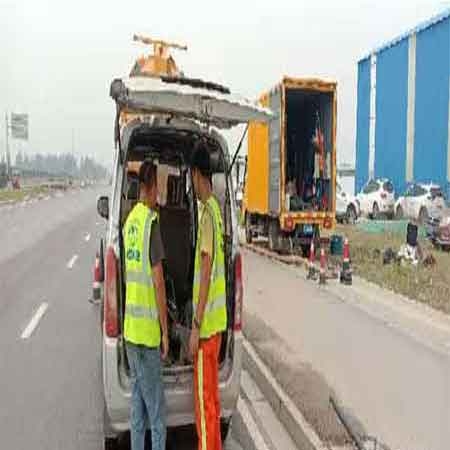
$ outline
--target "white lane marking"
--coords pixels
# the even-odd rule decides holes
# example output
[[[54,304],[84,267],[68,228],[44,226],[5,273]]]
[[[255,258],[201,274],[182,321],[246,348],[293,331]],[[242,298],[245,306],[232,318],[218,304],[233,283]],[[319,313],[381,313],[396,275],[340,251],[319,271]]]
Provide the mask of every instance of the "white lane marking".
[[[35,314],[30,321],[27,326],[24,330],[21,335],[21,339],[28,339],[32,334],[38,325],[43,316],[47,310],[49,305],[45,302],[43,302],[38,309]]]
[[[76,253],[69,261],[67,264],[67,268],[70,269],[72,269],[74,265],[78,258],[78,256]]]
[[[85,240],[87,243],[90,239],[91,236],[88,232],[85,236]]]

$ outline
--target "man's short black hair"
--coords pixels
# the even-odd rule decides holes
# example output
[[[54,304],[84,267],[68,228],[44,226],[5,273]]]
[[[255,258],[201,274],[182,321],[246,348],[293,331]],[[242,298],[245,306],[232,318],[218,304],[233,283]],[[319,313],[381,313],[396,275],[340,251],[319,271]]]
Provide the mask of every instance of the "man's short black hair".
[[[152,186],[156,184],[156,178],[157,174],[156,167],[153,163],[153,162],[149,160],[145,160],[140,167],[139,174],[139,182],[149,186]]]
[[[210,154],[205,143],[200,140],[194,147],[193,153],[191,161],[191,167],[199,170],[202,175],[207,177],[211,177],[211,167]]]

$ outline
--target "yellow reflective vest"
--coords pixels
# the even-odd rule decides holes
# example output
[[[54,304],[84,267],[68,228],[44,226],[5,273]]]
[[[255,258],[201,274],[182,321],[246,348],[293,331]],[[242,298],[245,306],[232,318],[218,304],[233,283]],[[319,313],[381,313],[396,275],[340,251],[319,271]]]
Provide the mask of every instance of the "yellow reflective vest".
[[[223,223],[219,204],[217,200],[211,195],[207,202],[201,205],[200,215],[200,225],[204,214],[210,214],[213,222],[213,244],[212,267],[207,303],[201,325],[200,332],[200,338],[206,339],[225,330],[227,325],[226,296],[225,263],[223,236]],[[201,225],[198,228],[195,257],[195,264],[193,290],[193,294],[194,316],[199,301],[201,250]]]
[[[161,336],[156,299],[149,254],[152,225],[157,217],[157,213],[151,210],[140,201],[134,207],[130,213],[123,228],[123,234],[125,254],[126,300],[124,330],[124,336],[125,340],[134,344],[155,348],[160,346]]]

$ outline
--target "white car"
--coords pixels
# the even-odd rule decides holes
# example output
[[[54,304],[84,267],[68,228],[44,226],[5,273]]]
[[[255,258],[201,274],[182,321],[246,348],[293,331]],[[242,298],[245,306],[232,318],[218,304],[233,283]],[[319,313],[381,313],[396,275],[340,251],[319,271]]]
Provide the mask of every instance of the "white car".
[[[426,223],[429,217],[433,217],[440,218],[445,208],[445,200],[440,186],[432,183],[428,184],[416,183],[412,183],[407,189],[403,196],[399,197],[396,203],[395,210],[395,215],[397,219],[408,218],[418,220],[418,222],[423,224]]]
[[[338,182],[336,185],[336,217],[339,222],[345,222],[350,224],[354,224],[358,218],[360,214],[360,209],[358,200],[353,196],[348,194],[343,190],[341,185]]]
[[[373,219],[378,219],[384,216],[388,218],[394,218],[395,198],[394,186],[391,181],[387,179],[370,179],[357,196],[358,201],[360,206],[361,214],[369,217]]]
[[[121,230],[129,212],[137,201],[137,181],[128,168],[138,167],[143,160],[149,159],[172,168],[173,175],[166,177],[167,202],[158,209],[162,238],[165,249],[165,274],[168,303],[173,313],[169,319],[170,347],[168,360],[163,367],[167,427],[191,427],[195,424],[193,393],[193,365],[186,356],[185,344],[192,319],[192,292],[195,239],[198,222],[198,210],[192,187],[192,175],[189,163],[197,143],[201,140],[209,147],[213,168],[213,189],[222,207],[224,226],[224,249],[226,257],[226,297],[228,326],[222,337],[220,356],[219,384],[221,403],[221,426],[224,437],[235,412],[239,395],[243,351],[242,318],[242,268],[238,237],[236,206],[232,194],[228,147],[219,129],[227,129],[242,122],[270,120],[271,112],[233,95],[221,92],[207,84],[198,88],[199,81],[166,82],[158,78],[135,77],[123,80],[117,79],[111,84],[111,94],[119,111],[139,111],[139,116],[120,127],[116,126],[116,139],[120,144],[116,147],[112,181],[112,198],[100,197],[97,205],[100,216],[108,220],[108,229],[105,245],[105,274],[102,303],[102,368],[105,405],[104,416],[105,448],[114,448],[120,434],[129,430],[131,389],[129,369],[123,335],[123,325],[125,302],[124,248]]]

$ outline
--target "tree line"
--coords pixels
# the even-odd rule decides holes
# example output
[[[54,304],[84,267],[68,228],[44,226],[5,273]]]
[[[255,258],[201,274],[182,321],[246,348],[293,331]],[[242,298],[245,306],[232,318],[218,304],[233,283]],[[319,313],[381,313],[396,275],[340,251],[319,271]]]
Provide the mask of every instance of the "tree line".
[[[83,156],[79,158],[70,153],[52,154],[46,154],[38,153],[30,155],[18,152],[16,156],[15,165],[15,169],[24,173],[32,173],[37,175],[66,176],[77,178],[83,178],[97,180],[107,178],[108,172],[106,168],[97,162],[94,158],[87,156]]]

